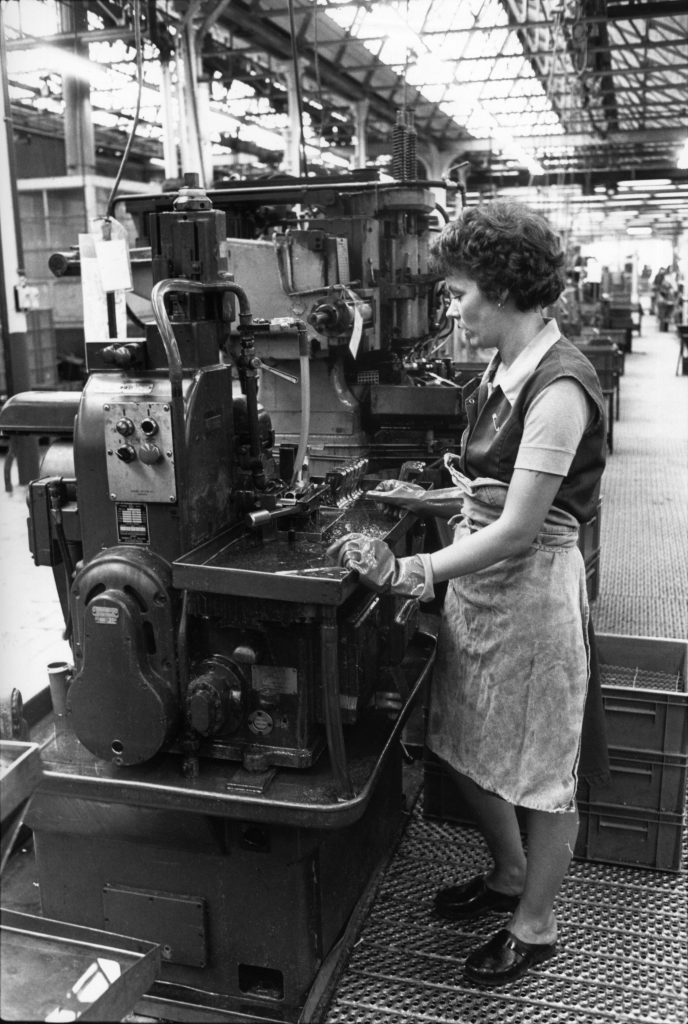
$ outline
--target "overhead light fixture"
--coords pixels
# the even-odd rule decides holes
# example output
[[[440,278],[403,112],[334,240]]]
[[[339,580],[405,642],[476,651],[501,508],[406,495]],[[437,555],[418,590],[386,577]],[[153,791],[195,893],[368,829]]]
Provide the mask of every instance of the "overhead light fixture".
[[[666,187],[672,184],[672,180],[668,178],[657,178],[655,179],[635,179],[620,181],[616,184],[621,188],[628,188],[632,189],[639,188],[646,189]]]
[[[646,226],[639,226],[635,227],[631,226],[627,228],[627,232],[629,235],[642,236],[650,236],[653,231],[652,227]]]
[[[14,74],[22,74],[32,71],[43,71],[52,72],[90,83],[93,88],[103,91],[113,91],[129,83],[128,79],[116,69],[105,67],[82,56],[52,45],[42,45],[32,50],[17,50],[11,54],[11,69]]]

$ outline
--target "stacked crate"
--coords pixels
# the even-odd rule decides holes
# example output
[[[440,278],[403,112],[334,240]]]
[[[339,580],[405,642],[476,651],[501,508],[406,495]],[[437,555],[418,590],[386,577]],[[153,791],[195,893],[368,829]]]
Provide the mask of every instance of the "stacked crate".
[[[623,351],[631,353],[632,347],[632,334],[634,327],[632,314],[638,308],[630,303],[611,302],[603,313],[603,333],[607,333],[607,329],[623,332],[623,342],[620,346]]]
[[[52,310],[36,308],[26,311],[26,360],[24,364],[22,351],[16,355],[20,365],[14,367],[14,376],[15,391],[36,388],[56,387],[58,382],[58,374],[56,342]],[[0,330],[0,368],[0,396],[7,394],[8,382],[5,361],[5,345]]]
[[[27,329],[27,350],[29,378],[31,387],[41,388],[50,387],[56,387],[58,382],[58,364],[55,333],[52,310],[47,308],[37,308],[26,311]]]
[[[611,782],[607,785],[579,784],[578,798],[581,823],[575,854],[585,859],[667,870],[680,870],[683,832],[685,827],[686,782],[688,762],[688,643],[677,640],[600,634],[597,638],[610,760]]]

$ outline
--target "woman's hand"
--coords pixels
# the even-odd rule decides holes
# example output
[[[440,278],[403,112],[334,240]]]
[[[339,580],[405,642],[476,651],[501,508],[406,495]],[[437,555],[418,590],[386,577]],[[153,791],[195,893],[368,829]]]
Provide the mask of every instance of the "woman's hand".
[[[382,480],[374,490],[368,491],[366,496],[390,513],[397,509],[403,509],[421,516],[432,516],[448,520],[461,512],[464,491],[457,486],[435,490],[427,490],[420,485],[397,480]]]
[[[374,490],[368,491],[366,496],[376,502],[378,508],[388,515],[393,516],[396,510],[420,511],[420,503],[426,494],[425,489],[419,485],[395,479],[381,480]]]
[[[388,588],[394,573],[396,560],[387,544],[378,538],[372,538],[360,533],[352,533],[344,536],[327,548],[327,556],[341,566],[357,571],[362,583],[379,592]]]
[[[342,537],[327,549],[327,556],[339,565],[356,571],[362,583],[377,592],[389,592],[426,601],[434,597],[433,579],[429,554],[422,554],[396,559],[385,541],[358,533],[352,533]]]
[[[367,496],[393,505],[402,506],[407,501],[417,499],[425,495],[426,489],[420,485],[396,479],[388,479],[379,481],[374,490],[367,492]]]

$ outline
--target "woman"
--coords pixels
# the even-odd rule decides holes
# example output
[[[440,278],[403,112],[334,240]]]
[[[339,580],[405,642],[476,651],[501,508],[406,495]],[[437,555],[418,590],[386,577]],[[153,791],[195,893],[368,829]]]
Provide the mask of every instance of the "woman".
[[[434,900],[437,913],[452,919],[468,919],[492,909],[511,913],[508,925],[466,959],[465,976],[481,985],[505,984],[555,953],[557,936],[554,902],[570,862],[578,830],[575,796],[583,719],[589,673],[588,614],[584,565],[577,543],[579,525],[592,515],[605,462],[605,410],[597,375],[588,360],[541,314],[563,291],[563,253],[546,220],[518,204],[499,202],[465,210],[458,220],[445,226],[433,247],[433,258],[453,297],[449,313],[459,319],[472,344],[497,350],[480,384],[466,402],[467,422],[457,469],[451,456],[444,456],[455,486],[427,496],[417,486],[387,480],[372,494],[383,503],[447,517],[454,528],[453,544],[432,553],[397,559],[383,542],[353,533],[329,549],[339,563],[357,570],[362,581],[373,587],[430,599],[434,583],[448,580],[430,700],[427,744],[444,764],[474,812],[495,864],[486,876],[440,891]],[[528,854],[524,852],[515,807],[527,812]]]

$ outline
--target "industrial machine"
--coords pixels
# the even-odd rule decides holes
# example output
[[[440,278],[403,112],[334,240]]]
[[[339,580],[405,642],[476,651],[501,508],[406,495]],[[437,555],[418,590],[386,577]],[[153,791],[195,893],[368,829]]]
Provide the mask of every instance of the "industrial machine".
[[[269,411],[278,442],[295,444],[307,429],[310,470],[323,475],[346,459],[366,457],[373,469],[397,470],[404,460],[431,460],[459,441],[463,419],[461,384],[453,370],[454,325],[446,316],[447,300],[442,279],[429,266],[430,241],[448,215],[435,196],[446,197],[448,182],[409,180],[380,181],[361,171],[358,178],[312,180],[308,178],[278,183],[232,183],[207,193],[214,209],[226,214],[228,269],[247,295],[260,320],[254,326],[256,348],[261,358],[260,399]],[[164,276],[170,246],[165,218],[184,192],[194,195],[193,175],[188,186],[176,193],[123,197],[118,211],[133,221],[135,289],[139,296],[150,296],[152,277]],[[287,329],[290,320],[304,324],[306,341]],[[239,339],[234,331],[227,351],[236,353]],[[67,271],[71,263],[58,260],[58,270]]]
[[[159,943],[163,973],[147,995],[144,1011],[178,1019],[303,1019],[313,981],[397,836],[402,814],[400,732],[433,664],[434,640],[420,625],[416,600],[371,592],[360,586],[354,573],[327,563],[326,548],[338,535],[358,529],[384,537],[397,554],[413,553],[424,544],[423,527],[410,515],[391,521],[366,496],[372,472],[361,399],[353,409],[344,391],[356,338],[370,371],[384,376],[406,346],[425,341],[437,283],[425,274],[403,273],[398,289],[373,278],[372,260],[356,266],[357,293],[345,269],[345,247],[316,228],[270,252],[293,290],[303,293],[295,253],[310,253],[324,278],[301,309],[290,295],[266,292],[265,309],[251,269],[253,299],[240,281],[243,257],[250,268],[250,247],[228,242],[226,216],[192,181],[151,222],[151,321],[142,336],[96,338],[87,341],[88,376],[82,392],[30,393],[9,399],[0,418],[3,431],[48,433],[56,437],[28,491],[30,545],[36,564],[52,566],[75,663],[49,667],[54,717],[41,741],[44,776],[29,805],[43,917]],[[302,395],[298,430],[292,431],[285,402],[265,383],[275,378]],[[328,431],[313,429],[312,396],[331,402],[332,389],[340,397]],[[321,440],[325,473],[315,472],[308,456]],[[395,192],[381,207],[402,219],[401,197]],[[283,377],[291,359],[302,370],[299,388]],[[356,215],[362,250],[371,217]],[[268,398],[274,399],[283,424],[277,438]],[[379,235],[398,256],[384,220]]]

